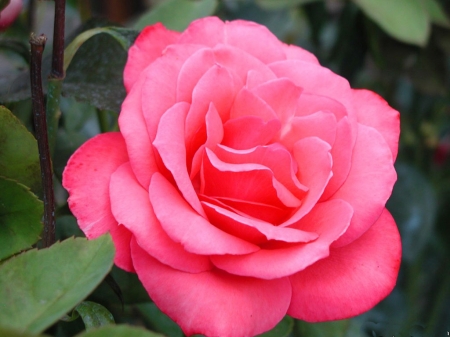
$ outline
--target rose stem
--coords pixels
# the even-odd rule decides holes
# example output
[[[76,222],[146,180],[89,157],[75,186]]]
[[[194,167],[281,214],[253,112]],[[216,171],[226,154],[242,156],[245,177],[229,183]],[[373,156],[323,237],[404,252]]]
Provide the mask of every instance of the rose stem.
[[[54,212],[55,208],[54,199],[51,161],[50,156],[48,142],[46,122],[46,116],[44,104],[44,96],[42,86],[41,70],[42,56],[45,46],[46,39],[45,35],[36,36],[32,33],[30,38],[31,54],[30,69],[31,91],[33,117],[36,136],[38,144],[41,172],[41,177],[43,185],[44,195],[44,222],[43,247],[48,247],[55,242],[55,223]]]
[[[47,92],[47,105],[46,109],[49,145],[51,155],[53,156],[56,141],[56,137],[60,115],[61,115],[59,107],[62,88],[62,83],[65,76],[64,69],[64,46],[65,24],[65,0],[55,0],[54,27],[52,61],[52,66],[51,73],[49,77]]]

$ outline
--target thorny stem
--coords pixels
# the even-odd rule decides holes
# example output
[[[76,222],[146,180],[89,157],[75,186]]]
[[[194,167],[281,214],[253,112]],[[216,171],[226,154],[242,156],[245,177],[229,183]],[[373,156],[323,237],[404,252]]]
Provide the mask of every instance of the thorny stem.
[[[41,73],[42,56],[45,46],[46,39],[45,35],[36,36],[32,33],[30,39],[31,52],[30,73],[33,117],[36,136],[38,144],[41,172],[41,177],[43,185],[44,195],[44,224],[43,247],[50,247],[55,241],[55,219],[54,215],[55,207],[52,174],[52,167],[48,143],[45,107]]]
[[[64,46],[65,24],[65,0],[55,0],[54,32],[53,41],[52,68],[50,77],[58,79],[64,79]]]

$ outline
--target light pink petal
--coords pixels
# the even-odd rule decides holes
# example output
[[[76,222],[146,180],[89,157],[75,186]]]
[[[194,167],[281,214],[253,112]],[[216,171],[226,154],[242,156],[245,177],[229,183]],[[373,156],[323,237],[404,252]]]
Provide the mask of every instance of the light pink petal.
[[[127,162],[121,166],[111,177],[111,184],[110,188],[112,212],[119,223],[123,224],[128,230],[132,232],[141,247],[152,256],[161,262],[179,270],[196,273],[211,269],[211,265],[207,257],[193,254],[188,252],[178,243],[172,241],[162,228],[154,213],[150,200],[149,193],[136,180],[130,166]]]
[[[218,146],[214,152],[221,161],[233,164],[238,164],[253,163],[262,165],[270,169],[273,173],[276,179],[282,184],[299,199],[303,198],[307,189],[304,185],[300,184],[295,174],[298,168],[296,162],[292,159],[291,155],[284,147],[277,143],[276,143],[265,146],[259,146],[246,150],[236,150],[222,146]]]
[[[204,153],[204,148],[207,147],[210,149],[214,150],[218,144],[222,141],[224,133],[222,121],[216,109],[212,103],[211,103],[208,111],[205,118],[206,130],[206,140],[205,144],[200,146],[200,148],[196,151],[192,160],[192,165],[190,172],[190,178],[193,179],[197,175],[200,170],[203,157]]]
[[[131,272],[135,272],[131,256],[131,250],[130,245],[132,234],[127,228],[121,225],[119,225],[110,230],[110,231],[114,244],[115,248],[115,252],[114,263],[120,268],[126,271]]]
[[[314,64],[319,64],[319,62],[316,57],[315,55],[308,51],[295,45],[288,45],[284,44],[283,49],[287,59],[295,59],[307,62],[316,63]]]
[[[226,44],[237,48],[251,55],[265,63],[270,63],[279,60],[286,59],[282,49],[283,44],[264,26],[248,21],[238,20],[223,22],[219,19],[211,17],[198,20],[192,23],[181,36],[180,43],[184,43],[203,44],[212,47],[218,44]]]
[[[208,196],[227,198],[231,198],[244,201],[249,201],[276,206],[298,207],[301,202],[292,193],[276,180],[273,173],[268,168],[258,164],[247,163],[241,164],[232,164],[223,162],[210,150],[206,148],[206,155],[203,162],[204,178],[201,189],[202,193]]]
[[[155,173],[152,178],[150,189],[150,199],[154,209],[155,214],[165,231],[175,242],[179,242],[186,250],[196,254],[206,255],[215,254],[245,254],[259,250],[259,247],[240,239],[226,233],[213,226],[208,220],[202,217],[192,210],[188,204],[184,201],[177,190],[159,173]]]
[[[251,116],[259,118],[266,122],[273,120],[278,118],[274,110],[262,99],[250,91],[244,88],[238,94],[231,109],[230,116],[231,119],[235,119],[237,118]]]
[[[317,239],[318,235],[314,233],[287,227],[281,227],[275,226],[267,222],[252,218],[243,216],[219,206],[206,202],[202,202],[209,219],[215,226],[235,236],[245,238],[249,233],[253,239],[256,239],[258,244],[264,243],[268,240],[273,240],[293,243],[300,242],[308,242]],[[242,235],[244,232],[244,237]]]
[[[316,233],[320,236],[313,242],[293,244],[293,246],[276,249],[262,249],[254,253],[241,256],[233,256],[229,255],[219,256],[212,256],[211,261],[219,268],[236,275],[249,276],[266,279],[274,279],[291,275],[328,256],[330,244],[338,238],[348,228],[353,212],[351,206],[343,200],[335,200],[318,204],[295,226],[303,231]]]
[[[193,94],[192,104],[186,119],[186,142],[189,143],[199,129],[205,125],[205,117],[211,104],[213,104],[222,120],[228,120],[230,109],[238,90],[235,80],[228,70],[221,66],[215,65],[206,72],[198,82],[194,89]]]
[[[253,89],[252,92],[268,104],[276,114],[282,125],[281,135],[282,135],[286,132],[285,129],[288,128],[290,123],[296,112],[298,101],[302,91],[300,87],[296,86],[292,81],[286,78],[282,78],[267,82]]]
[[[396,158],[398,150],[398,145],[400,129],[400,117],[398,111],[392,109],[382,97],[371,91],[367,90],[353,90],[353,97],[357,115],[358,122],[361,124],[373,127],[381,134],[389,146],[394,160]]]
[[[325,96],[309,93],[304,92],[299,99],[296,114],[298,116],[306,116],[320,111],[329,112],[333,113],[336,117],[337,122],[348,115],[346,108],[342,103],[340,103],[335,99]]]
[[[154,149],[149,136],[142,111],[142,98],[141,96],[142,86],[145,81],[145,76],[141,76],[134,85],[124,100],[118,120],[121,133],[125,140],[128,154],[134,172],[138,180],[144,188],[148,188],[152,173],[158,170],[157,163],[154,153]]]
[[[144,28],[128,51],[128,57],[124,72],[124,85],[128,93],[131,89],[135,82],[136,83],[143,70],[161,55],[163,50],[169,45],[175,43],[178,39],[180,33],[173,31],[167,30],[160,22],[151,26]]]
[[[165,113],[161,118],[155,140],[153,144],[158,151],[165,166],[171,172],[179,190],[183,195],[186,201],[200,214],[204,216],[205,214],[196,194],[188,173],[186,163],[186,152],[184,131],[187,112],[189,109],[189,103],[181,102],[176,104]]]
[[[142,87],[141,95],[142,109],[151,142],[155,138],[160,118],[166,111],[176,103],[177,83],[179,72],[184,62],[193,54],[203,47],[195,45],[177,45],[167,47],[164,54],[152,63],[145,71],[145,80]]]
[[[281,128],[281,122],[277,119],[273,119],[266,122],[261,117],[251,116],[245,116],[229,120],[223,125],[224,129],[224,137],[221,143],[222,144],[228,147],[239,150],[248,149],[261,145],[266,145],[274,138]]]
[[[342,246],[348,244],[363,234],[376,220],[384,209],[386,202],[390,196],[397,176],[394,168],[392,154],[387,144],[381,135],[373,128],[359,124],[357,140],[353,152],[351,168],[346,181],[341,187],[332,197],[345,200],[351,204],[355,212],[351,225],[347,231],[335,244],[336,247]]]
[[[212,50],[208,48],[204,48],[199,50],[189,57],[186,61],[182,66],[179,73],[177,83],[177,88],[176,101],[184,101],[190,103],[192,102],[192,95],[194,88],[202,77],[210,68],[214,66],[215,62],[214,54]]]
[[[218,271],[191,274],[178,271],[159,263],[143,251],[137,244],[132,244],[132,251],[134,264],[140,280],[152,299],[158,307],[178,324],[186,335],[201,334],[208,336],[233,337],[238,336],[254,336],[271,329],[283,318],[289,305],[291,296],[291,288],[288,278],[283,278],[269,281],[231,275]]]
[[[315,322],[345,319],[358,315],[370,309],[389,294],[395,286],[400,265],[401,257],[401,244],[399,234],[394,221],[389,212],[385,209],[379,219],[357,240],[342,248],[332,249],[329,257],[319,261],[302,271],[290,277],[293,289],[293,295],[291,305],[288,312],[292,317],[310,322]]]
[[[305,185],[309,190],[305,197],[303,198],[301,207],[286,221],[281,226],[288,226],[298,221],[313,208],[321,196],[327,184],[332,176],[332,166],[333,162],[330,153],[330,145],[324,141],[316,137],[309,137],[298,141],[294,146],[293,154],[298,166],[297,176],[301,184]]]
[[[323,140],[332,146],[335,141],[336,131],[337,125],[336,118],[333,113],[320,111],[318,112],[304,116],[298,116],[293,118],[289,126],[285,127],[284,133],[280,135],[280,139],[279,142],[284,145],[286,149],[291,150],[293,149],[295,143],[302,138],[313,137],[317,137]]]
[[[352,157],[354,142],[352,138],[351,126],[346,116],[337,123],[335,141],[331,150],[331,155],[333,159],[333,175],[322,195],[321,200],[327,200],[340,188],[347,178],[351,167]]]
[[[107,133],[101,134],[89,140],[76,151],[69,160],[67,165],[63,173],[63,186],[69,193],[68,204],[73,214],[77,219],[80,227],[89,239],[95,238],[111,230],[117,226],[117,222],[111,212],[109,189],[110,178],[116,169],[124,163],[128,161],[128,157],[124,140],[120,133]]]
[[[258,73],[260,78],[264,78],[266,82],[273,79],[276,79],[276,77],[269,67],[260,60],[253,56],[238,48],[226,45],[217,45],[214,49],[215,59],[218,64],[226,68],[241,79],[242,83],[247,83],[247,75],[254,71]]]
[[[0,30],[6,29],[9,26],[14,22],[19,15],[22,9],[23,5],[23,1],[21,0],[11,0],[7,6],[0,12]]]

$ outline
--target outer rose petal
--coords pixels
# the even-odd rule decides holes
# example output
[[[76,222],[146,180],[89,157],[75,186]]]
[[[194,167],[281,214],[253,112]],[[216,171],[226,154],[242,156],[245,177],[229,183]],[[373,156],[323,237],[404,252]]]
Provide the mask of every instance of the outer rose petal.
[[[394,221],[388,211],[384,210],[381,216],[371,228],[358,239],[344,247],[332,250],[329,257],[318,262],[304,270],[290,277],[293,289],[292,301],[288,313],[293,317],[311,322],[344,319],[360,314],[370,309],[390,293],[395,285],[401,260],[401,243],[398,231]]]
[[[89,239],[95,238],[111,230],[117,226],[117,222],[111,212],[109,193],[109,186],[111,175],[119,166],[128,161],[127,153],[125,143],[121,134],[117,133],[107,133],[101,134],[91,139],[80,147],[73,155],[70,159],[63,173],[63,185],[69,193],[68,203],[72,212],[77,219],[80,227]],[[94,195],[96,202],[91,202]]]
[[[319,62],[316,57],[315,55],[308,51],[295,45],[283,45],[283,48],[287,59],[296,59],[300,60],[317,64],[319,64]]]
[[[144,28],[135,41],[132,47],[129,48],[127,62],[124,71],[124,84],[127,92],[129,92],[134,84],[136,82],[143,70],[161,55],[163,50],[170,44],[175,43],[178,39],[180,33],[168,30],[160,23]]]
[[[132,233],[125,227],[121,225],[113,227],[110,232],[113,240],[116,251],[115,255],[114,262],[117,266],[129,272],[135,272],[135,270],[132,261],[130,246],[130,242],[132,237]]]
[[[358,124],[358,131],[357,140],[353,151],[352,164],[349,174],[345,182],[341,187],[330,199],[336,198],[345,200],[350,203],[355,211],[355,213],[350,226],[346,233],[333,245],[336,247],[346,245],[362,235],[376,220],[384,209],[386,202],[391,194],[393,186],[397,177],[395,169],[393,165],[393,159],[389,148],[380,134],[373,128]]]
[[[152,299],[159,308],[180,325],[186,335],[190,336],[197,333],[213,337],[223,337],[254,336],[271,329],[283,318],[289,305],[291,297],[291,286],[287,277],[268,281],[236,276],[217,271],[192,274],[177,271],[158,262],[143,251],[134,241],[132,245],[132,251],[133,261],[139,278]]]
[[[22,10],[23,2],[22,0],[11,0],[9,4],[0,13],[0,30],[2,30],[6,28],[11,25],[18,16]]]
[[[390,107],[384,99],[372,91],[366,90],[353,90],[353,98],[357,115],[358,122],[364,125],[370,126],[376,129],[383,137],[389,146],[394,160],[397,156],[400,127],[399,113]]]
[[[153,211],[148,191],[141,186],[136,180],[129,164],[125,163],[113,173],[111,178],[110,191],[112,211],[117,221],[127,228],[134,236],[141,246],[148,253],[161,262],[174,268],[182,271],[195,273],[210,270],[211,264],[208,257],[196,255],[188,252],[179,244],[171,240],[161,226]],[[128,241],[128,255],[130,249]]]

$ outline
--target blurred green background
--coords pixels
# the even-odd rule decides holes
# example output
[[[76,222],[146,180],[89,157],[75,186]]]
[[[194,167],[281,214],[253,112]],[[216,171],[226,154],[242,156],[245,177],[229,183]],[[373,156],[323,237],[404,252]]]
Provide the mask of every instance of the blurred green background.
[[[390,296],[369,312],[349,320],[317,324],[310,324],[286,318],[269,336],[396,336],[447,336],[450,329],[450,61],[450,0],[211,0],[162,0],[156,1],[132,0],[67,0],[66,25],[67,44],[81,32],[90,28],[114,25],[138,29],[160,20],[169,28],[182,31],[193,19],[214,14],[226,20],[241,19],[251,20],[265,25],[282,41],[298,45],[314,53],[322,64],[349,80],[353,88],[368,88],[378,93],[401,113],[401,133],[399,157],[396,164],[398,179],[388,206],[399,226],[403,245],[403,260],[397,285]],[[67,194],[60,185],[61,173],[70,155],[85,141],[97,133],[117,129],[117,117],[125,92],[122,86],[122,72],[127,54],[116,41],[103,33],[87,41],[79,50],[67,71],[60,108],[62,113],[58,129],[54,158],[58,239],[81,234],[66,204]],[[49,37],[44,62],[44,79],[49,71],[52,32],[53,1],[28,1],[19,19],[7,30],[0,35],[0,103],[7,107],[32,131],[31,106],[28,79],[28,32],[44,33]],[[123,295],[124,306],[110,285],[104,281],[88,299],[103,305],[112,313],[116,322],[143,326],[171,337],[183,337],[181,330],[152,304],[136,277],[114,268],[112,274]],[[71,322],[58,322],[45,333],[56,336],[72,336],[84,329],[83,322],[79,319]]]

